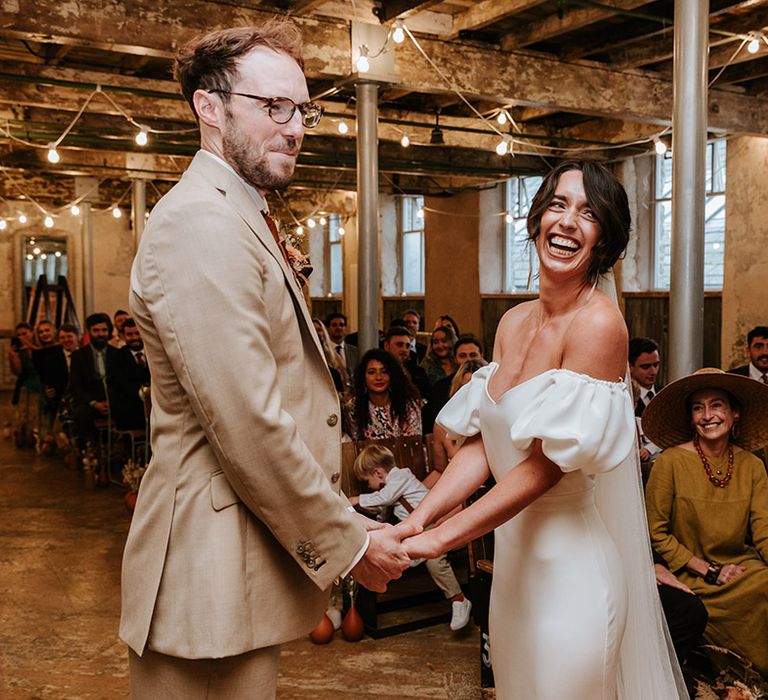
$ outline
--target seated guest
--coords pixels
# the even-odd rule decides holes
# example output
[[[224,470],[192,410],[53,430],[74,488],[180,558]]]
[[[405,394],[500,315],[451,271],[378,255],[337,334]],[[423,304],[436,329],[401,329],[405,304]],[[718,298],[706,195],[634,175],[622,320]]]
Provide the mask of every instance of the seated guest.
[[[72,324],[65,323],[60,327],[59,334],[59,343],[63,350],[68,370],[69,368],[72,353],[80,348],[80,337],[78,329]]]
[[[748,364],[731,369],[730,372],[750,377],[768,385],[768,327],[764,326],[758,326],[749,331],[747,337],[748,351],[750,359]]]
[[[38,323],[37,332],[39,346],[32,353],[32,359],[43,387],[43,400],[42,409],[46,419],[48,433],[53,430],[53,425],[58,412],[60,403],[69,383],[69,370],[64,349],[57,341],[56,329],[50,321],[45,320]]]
[[[447,315],[440,315],[436,320],[433,329],[436,329],[440,327],[447,326],[451,328],[455,337],[458,338],[461,334],[459,330],[458,326],[456,322],[451,316]]]
[[[660,358],[658,345],[653,339],[642,337],[634,337],[629,342],[628,360],[631,378],[637,394],[635,404],[635,413],[640,445],[640,457],[644,478],[646,478],[654,461],[660,452],[660,448],[652,443],[643,432],[641,420],[645,408],[659,390],[657,380],[660,364]]]
[[[415,357],[417,362],[421,362],[427,351],[427,346],[417,341],[417,335],[420,330],[421,320],[420,314],[415,309],[408,309],[401,315],[405,326],[409,329],[412,338],[411,351]],[[393,322],[391,325],[400,325]]]
[[[358,350],[356,346],[346,342],[347,326],[347,318],[343,313],[337,312],[333,312],[326,317],[325,325],[331,340],[332,346],[339,359],[338,365],[346,387],[350,387],[357,366],[358,358]]]
[[[427,402],[430,398],[430,385],[425,370],[415,362],[415,354],[411,352],[411,339],[410,330],[406,327],[393,324],[384,335],[383,349],[402,364],[407,376],[418,390],[422,398]]]
[[[751,661],[758,671],[768,677],[768,478],[761,462],[749,452],[768,442],[768,386],[748,378],[707,368],[669,384],[654,397],[643,414],[643,427],[649,438],[663,449],[651,471],[646,490],[647,511],[652,545],[678,579],[703,600],[709,615],[704,638],[710,643],[728,648]]]
[[[407,378],[399,362],[388,353],[379,349],[371,349],[362,356],[354,376],[354,395],[345,405],[345,430],[353,440],[372,440],[422,434],[421,410],[422,400],[414,386]]]
[[[432,399],[425,413],[425,432],[431,432],[433,427],[435,418],[439,412],[448,401],[451,387],[455,376],[453,371],[452,373],[438,380],[432,388]],[[453,347],[454,366],[458,367],[465,362],[483,359],[481,342],[473,335],[468,334],[458,338]]]
[[[16,376],[11,402],[13,406],[20,406],[20,414],[16,416],[14,433],[16,437],[17,446],[23,446],[32,440],[32,429],[38,422],[39,397],[42,390],[41,383],[33,362],[32,355],[37,346],[35,340],[35,335],[31,325],[25,322],[20,322],[15,327],[8,349],[8,360],[11,373]]]
[[[369,510],[378,510],[393,507],[395,517],[402,521],[417,507],[428,493],[427,487],[419,481],[409,468],[397,466],[392,452],[385,447],[378,445],[369,445],[357,457],[353,466],[354,475],[369,486],[372,492],[350,497],[350,504]],[[426,560],[425,565],[434,582],[443,592],[446,598],[452,601],[452,616],[449,627],[453,631],[461,629],[469,623],[472,604],[464,595],[446,555],[442,554],[434,559]]]
[[[434,473],[438,475],[443,472],[450,460],[459,448],[457,441],[450,439],[442,426],[435,424],[433,434],[434,469],[430,476]],[[448,394],[448,398],[452,397],[462,386],[469,382],[474,372],[488,364],[481,356],[461,363],[451,382]],[[430,488],[437,479],[427,484]]]
[[[144,394],[150,385],[150,372],[144,352],[144,345],[138,328],[133,318],[127,318],[122,327],[125,345],[116,352],[112,370],[108,374],[109,397],[113,423],[120,430],[137,430],[145,428]]]
[[[316,331],[336,390],[339,394],[343,394],[345,390],[341,368],[341,360],[339,356],[332,348],[331,340],[327,330],[321,320],[317,318],[312,318],[313,324]]]
[[[103,313],[95,313],[86,318],[86,330],[90,339],[90,343],[72,354],[70,365],[70,391],[73,402],[73,417],[78,431],[78,446],[83,450],[89,443],[94,444],[96,440],[95,420],[100,417],[107,417],[109,408],[105,387],[107,377],[115,364],[117,349],[108,344],[112,334],[112,322],[108,315]]]
[[[114,336],[110,339],[109,344],[116,348],[120,349],[126,344],[122,329],[124,323],[130,316],[127,311],[120,309],[115,312],[113,316],[113,320]]]
[[[432,331],[429,348],[421,365],[426,372],[431,386],[441,379],[454,373],[457,367],[453,355],[453,347],[457,339],[450,326],[441,326]]]

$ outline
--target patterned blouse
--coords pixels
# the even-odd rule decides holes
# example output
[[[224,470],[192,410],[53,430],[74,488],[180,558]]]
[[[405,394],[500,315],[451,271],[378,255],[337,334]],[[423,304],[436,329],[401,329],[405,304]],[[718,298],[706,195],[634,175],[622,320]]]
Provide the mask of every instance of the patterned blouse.
[[[390,404],[378,407],[369,400],[368,404],[370,419],[369,424],[361,434],[355,418],[355,399],[354,397],[345,404],[346,429],[353,440],[372,440],[419,435],[422,433],[422,420],[421,411],[422,401],[411,400],[407,401],[405,419],[399,423],[394,420],[390,413]]]

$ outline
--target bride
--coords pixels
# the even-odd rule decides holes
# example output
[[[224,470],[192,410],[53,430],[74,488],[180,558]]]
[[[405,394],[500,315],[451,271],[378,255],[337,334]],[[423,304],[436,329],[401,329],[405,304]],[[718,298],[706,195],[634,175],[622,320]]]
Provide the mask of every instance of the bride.
[[[490,646],[499,700],[670,700],[687,695],[669,643],[655,587],[640,489],[632,398],[624,379],[627,369],[627,330],[615,301],[596,286],[626,249],[631,217],[624,189],[604,166],[587,161],[561,163],[549,174],[533,200],[528,219],[529,238],[536,247],[540,264],[540,299],[515,306],[499,321],[492,363],[478,371],[440,412],[437,420],[451,438],[466,440],[432,490],[407,521],[419,529],[426,528],[468,498],[491,474],[497,483],[484,497],[437,526],[404,541],[411,558],[433,558],[495,529],[495,554],[490,613]]]

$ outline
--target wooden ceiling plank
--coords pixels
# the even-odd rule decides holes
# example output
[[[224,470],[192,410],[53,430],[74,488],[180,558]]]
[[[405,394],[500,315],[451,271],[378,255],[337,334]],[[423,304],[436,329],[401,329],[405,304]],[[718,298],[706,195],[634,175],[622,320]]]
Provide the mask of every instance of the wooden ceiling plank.
[[[481,0],[466,10],[454,16],[452,37],[457,37],[461,31],[471,31],[481,29],[514,15],[535,8],[548,0]]]

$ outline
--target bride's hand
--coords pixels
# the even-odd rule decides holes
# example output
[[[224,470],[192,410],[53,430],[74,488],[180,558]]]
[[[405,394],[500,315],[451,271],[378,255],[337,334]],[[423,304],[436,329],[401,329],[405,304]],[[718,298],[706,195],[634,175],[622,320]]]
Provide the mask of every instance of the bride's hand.
[[[435,559],[443,553],[439,540],[434,529],[403,540],[403,544],[409,557],[413,560],[418,559]]]

